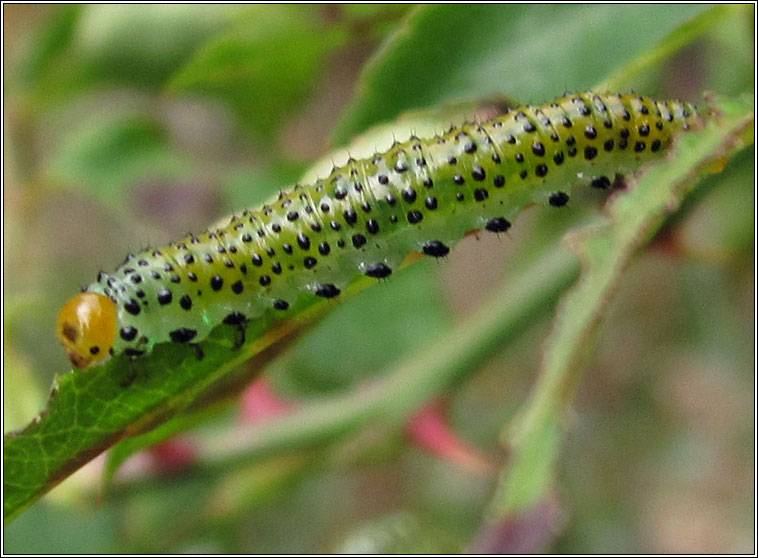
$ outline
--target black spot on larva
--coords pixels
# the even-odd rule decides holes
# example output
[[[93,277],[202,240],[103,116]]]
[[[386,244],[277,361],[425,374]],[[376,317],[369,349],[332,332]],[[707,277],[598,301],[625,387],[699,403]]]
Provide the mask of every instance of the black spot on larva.
[[[145,292],[142,290],[140,289],[135,292],[136,296],[140,298],[144,298],[145,296]],[[147,306],[147,302],[145,301],[143,301],[143,305]]]
[[[379,183],[383,185],[384,185],[388,184],[389,180],[387,176],[385,175],[379,175],[378,178]]]
[[[487,231],[498,233],[507,231],[511,227],[511,223],[506,219],[502,217],[499,217],[491,219],[487,222],[485,227]]]
[[[465,180],[463,176],[459,174],[455,174],[457,175],[454,175],[453,179],[456,184],[461,185],[465,183]]]
[[[236,326],[239,325],[243,325],[247,322],[247,318],[243,313],[237,312],[232,312],[226,316],[223,320],[223,324],[228,325],[232,325]]]
[[[320,206],[321,211],[324,213],[328,213],[330,210],[330,206],[326,203],[322,203]]]
[[[333,298],[339,295],[341,291],[333,284],[321,284],[317,286],[315,293],[318,296],[329,299],[329,298]]]
[[[283,251],[288,254],[292,254],[293,253],[293,249],[292,245],[288,243],[284,243],[282,246]]]
[[[409,186],[402,191],[403,198],[406,202],[410,204],[414,202],[417,198],[417,194],[414,188]]]
[[[658,130],[662,130],[663,128],[663,123],[661,121],[657,121],[655,124],[655,125]]]
[[[344,248],[345,246],[345,241],[342,239],[338,239],[337,244],[338,247],[340,248]]]
[[[280,233],[282,229],[281,230],[281,226],[277,223],[275,223],[271,225],[271,229],[276,233]]]
[[[566,193],[562,192],[556,192],[551,194],[549,198],[549,205],[556,207],[561,207],[566,205],[569,201],[569,197]]]
[[[302,250],[308,250],[310,247],[310,240],[306,235],[302,233],[298,233],[297,237],[297,241],[299,246]]]
[[[628,143],[626,139],[621,139],[623,140],[620,140],[618,145],[619,149],[624,150],[628,145]]]
[[[273,306],[276,310],[280,310],[283,311],[288,309],[290,304],[286,301],[282,299],[278,299],[274,301]]]
[[[370,277],[379,279],[388,277],[392,272],[391,268],[384,264],[385,263],[379,263],[371,264],[366,267],[365,275]]]
[[[640,113],[645,115],[649,114],[649,110],[647,106],[643,105],[642,105],[639,110]]]
[[[187,343],[193,339],[197,335],[197,331],[192,329],[186,328],[179,328],[172,331],[169,334],[172,341],[178,343]]]
[[[540,177],[544,177],[548,172],[548,168],[547,165],[543,164],[538,164],[535,168],[535,174]]]
[[[351,225],[355,224],[357,221],[357,215],[355,211],[351,208],[346,210],[343,214],[344,217],[346,222]]]
[[[440,241],[434,240],[433,241],[429,241],[424,244],[422,249],[424,254],[431,257],[440,258],[446,256],[450,251],[449,247]]]
[[[432,196],[426,198],[425,203],[425,207],[430,210],[434,210],[438,208],[438,203],[436,198]]]
[[[197,282],[198,279],[196,274],[193,272],[189,272],[187,275],[188,279],[192,282]]]
[[[193,255],[188,253],[184,255],[184,260],[187,264],[191,264],[195,262]]]
[[[449,165],[453,165],[457,164],[457,158],[452,156],[448,158],[448,163]]]
[[[596,128],[592,125],[588,125],[585,129],[584,133],[586,138],[589,139],[595,139],[597,136],[597,132]]]
[[[157,294],[157,298],[160,304],[163,305],[169,304],[172,300],[172,292],[167,289],[160,289]]]
[[[248,273],[247,272],[247,268],[246,264],[242,263],[240,267],[240,271],[244,274]]]
[[[127,348],[123,351],[127,356],[131,356],[133,357],[140,356],[145,354],[144,350],[135,349],[131,348]]]
[[[358,183],[354,185],[354,190],[359,193],[363,191],[363,185],[359,183]],[[351,170],[351,174],[353,174],[352,172]]]
[[[125,303],[124,307],[126,311],[133,315],[139,315],[141,308],[138,302],[133,299],[131,299]]]
[[[355,248],[359,248],[363,246],[366,242],[366,237],[360,234],[356,234],[352,236],[352,242]]]
[[[645,150],[646,146],[645,142],[641,141],[636,141],[634,147],[634,151],[637,152],[641,152]]]
[[[422,157],[416,159],[416,165],[420,167],[426,166],[426,160]]]
[[[217,291],[221,289],[223,285],[223,279],[219,275],[215,275],[211,278],[210,282],[211,288],[215,291]]]
[[[330,221],[330,227],[335,231],[339,231],[341,228],[341,224],[335,221]]]
[[[604,127],[607,129],[611,129],[612,127],[612,121],[607,119],[603,122]]]
[[[553,159],[554,163],[557,165],[561,165],[564,161],[564,156],[563,152],[558,152],[554,154]]]
[[[402,173],[408,170],[406,163],[402,161],[398,161],[395,166],[395,171],[398,173]]]
[[[472,153],[476,152],[477,148],[476,144],[472,142],[468,142],[464,147],[464,151],[469,154],[474,154]]]
[[[485,171],[481,166],[477,165],[472,170],[472,177],[477,181],[481,181],[485,180],[486,176],[486,172]]]
[[[535,142],[532,146],[532,150],[535,155],[538,156],[544,156],[545,154],[545,149],[544,145],[540,142]]]
[[[661,141],[657,139],[651,143],[651,151],[653,152],[657,152],[661,147]]]
[[[621,138],[625,139],[629,137],[630,133],[629,129],[627,128],[623,128],[620,130],[620,134]]]
[[[133,283],[138,284],[142,282],[142,278],[139,274],[135,274],[130,277],[130,278]]]
[[[622,117],[625,121],[629,121],[631,118],[631,116],[629,112],[625,109],[622,112]]]
[[[535,125],[531,122],[528,122],[524,124],[523,129],[525,132],[532,133],[536,131],[536,129]]]
[[[316,259],[310,256],[308,256],[304,258],[303,262],[306,269],[310,269],[314,267],[317,263]]]
[[[335,189],[335,197],[340,200],[345,198],[347,195],[347,191],[344,187],[339,187]],[[384,177],[385,179],[386,181],[386,177]]]
[[[650,132],[650,127],[646,124],[644,124],[639,126],[638,131],[640,136],[644,137],[648,136]]]
[[[419,222],[423,219],[423,214],[419,211],[414,210],[409,212],[408,211],[407,218],[408,222],[412,224],[415,224]]]
[[[516,143],[516,139],[515,136],[508,134],[510,135],[506,136],[506,141],[510,144],[514,144]]]
[[[361,206],[362,210],[367,213],[369,213],[371,210],[371,206],[367,203],[369,202],[364,202]]]
[[[494,163],[498,164],[501,162],[501,158],[500,157],[497,153],[493,153],[491,157]]]
[[[161,277],[159,273],[155,271],[151,271],[151,278],[155,280],[159,280]]]
[[[591,160],[597,156],[597,150],[595,147],[591,146],[586,146],[584,150],[584,155],[585,159],[590,160]]]
[[[565,141],[565,142],[567,146],[571,146],[575,145],[576,141],[577,140],[573,137],[575,136],[569,136]]]
[[[188,295],[183,295],[180,300],[180,306],[185,310],[190,310],[192,307],[192,301],[190,296]]]
[[[296,211],[291,211],[287,213],[286,217],[288,221],[293,222],[297,220],[299,216],[298,212]]]
[[[474,197],[476,201],[483,201],[487,199],[489,195],[487,190],[482,188],[481,188],[474,190]]]
[[[259,278],[259,282],[261,286],[267,286],[271,283],[271,279],[269,275],[263,275]]]
[[[131,341],[135,339],[138,333],[138,330],[132,326],[126,326],[120,329],[120,334],[121,338],[127,341]]]
[[[330,252],[330,245],[326,242],[324,241],[319,244],[318,249],[319,253],[323,255],[328,255]]]
[[[521,179],[526,179],[528,175],[528,171],[524,169],[525,170],[520,171],[519,175]]]
[[[525,159],[522,153],[516,153],[515,156],[515,160],[520,163],[523,163]]]
[[[609,139],[604,142],[604,149],[607,153],[608,152],[612,151],[614,147],[614,141],[613,139]]]
[[[260,267],[261,266],[263,262],[262,257],[258,254],[253,254],[251,260],[254,266]]]
[[[373,219],[371,219],[367,221],[366,225],[366,229],[369,233],[373,234],[377,234],[379,231],[379,225],[377,221]]]
[[[579,111],[582,116],[588,116],[591,114],[591,110],[590,107],[584,106],[582,107],[581,107]]]
[[[278,275],[282,273],[282,267],[280,262],[274,262],[274,263],[271,268],[272,272]]]
[[[561,121],[562,125],[566,128],[571,128],[573,125],[570,119],[569,118],[564,116]]]
[[[388,193],[385,198],[387,202],[390,206],[394,206],[396,202],[396,200],[394,196],[390,193]]]
[[[100,348],[97,346],[91,346],[89,349],[90,354],[92,355],[96,355],[100,352]]]
[[[422,181],[423,185],[427,188],[432,188],[433,186],[433,181],[431,178],[427,177]]]
[[[592,187],[600,189],[606,189],[610,187],[611,183],[608,177],[604,176],[599,176],[601,177],[596,177],[592,179],[591,184]]]
[[[502,175],[496,175],[493,180],[493,183],[495,187],[500,188],[504,186],[505,184],[505,177]]]
[[[252,236],[248,233],[246,233],[241,237],[243,242],[248,243],[252,241]]]

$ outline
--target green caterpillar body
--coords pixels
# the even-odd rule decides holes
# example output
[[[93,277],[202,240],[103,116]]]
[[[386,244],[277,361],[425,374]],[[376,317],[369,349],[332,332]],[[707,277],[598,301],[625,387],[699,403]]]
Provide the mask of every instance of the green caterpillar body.
[[[522,107],[487,122],[467,124],[426,141],[414,137],[366,160],[350,160],[325,178],[306,186],[296,185],[262,207],[232,216],[226,226],[128,257],[114,273],[102,273],[84,291],[106,295],[117,307],[117,331],[110,354],[144,355],[158,342],[198,343],[219,323],[238,325],[250,320],[285,318],[297,300],[335,298],[360,274],[380,279],[389,276],[412,251],[442,258],[466,232],[477,229],[500,233],[506,231],[519,211],[533,202],[562,207],[569,201],[568,186],[579,184],[607,188],[615,175],[634,171],[640,164],[664,152],[677,132],[688,129],[700,119],[694,106],[676,101],[658,101],[632,94],[602,94],[587,93],[567,95],[547,105]]]

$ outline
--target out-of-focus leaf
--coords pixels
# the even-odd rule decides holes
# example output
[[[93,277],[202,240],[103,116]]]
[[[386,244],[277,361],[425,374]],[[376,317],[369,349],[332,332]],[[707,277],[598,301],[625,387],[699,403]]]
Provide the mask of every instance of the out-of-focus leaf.
[[[612,70],[659,40],[689,18],[707,9],[705,5],[649,5],[643,6],[599,5],[427,5],[413,12],[363,72],[358,94],[343,116],[333,134],[336,143],[342,144],[351,136],[375,123],[395,117],[400,112],[448,101],[482,97],[496,93],[506,92],[526,102],[549,100],[565,90],[581,90],[589,88]]]
[[[520,416],[507,432],[507,442],[513,449],[512,460],[502,474],[499,487],[492,504],[492,512],[498,519],[522,512],[536,505],[551,488],[557,454],[562,436],[562,422],[581,375],[581,363],[586,357],[597,327],[623,272],[634,254],[660,226],[666,215],[674,211],[706,174],[720,171],[731,157],[743,147],[753,142],[753,98],[737,100],[723,100],[714,108],[719,115],[702,131],[683,135],[667,161],[649,168],[624,195],[617,198],[610,208],[610,219],[602,225],[577,232],[572,242],[584,263],[585,271],[579,283],[562,302],[551,337],[545,350],[540,377]]]
[[[71,188],[84,188],[104,200],[116,203],[126,190],[148,179],[177,179],[191,175],[194,166],[190,160],[172,149],[168,142],[164,128],[155,120],[142,114],[122,114],[103,120],[87,121],[68,135],[50,162],[48,169],[49,176],[53,181]]]
[[[218,97],[230,104],[248,127],[260,137],[270,137],[292,109],[314,85],[314,81],[328,59],[328,55],[347,40],[347,29],[338,25],[326,25],[319,23],[312,9],[301,6],[255,6],[247,8],[244,18],[240,17],[232,29],[209,42],[180,70],[172,77],[169,87],[172,92],[198,92]]]

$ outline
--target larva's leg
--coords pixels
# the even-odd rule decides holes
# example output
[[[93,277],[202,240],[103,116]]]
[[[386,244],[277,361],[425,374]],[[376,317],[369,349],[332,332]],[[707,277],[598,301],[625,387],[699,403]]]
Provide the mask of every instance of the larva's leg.
[[[189,345],[193,350],[196,359],[199,361],[203,360],[205,355],[204,354],[201,343],[189,343]]]
[[[139,357],[136,355],[130,355],[128,358],[127,374],[125,376],[119,383],[120,387],[125,389],[131,386],[137,376],[137,369],[135,364],[135,360]]]
[[[239,350],[245,343],[246,338],[245,331],[246,325],[248,321],[245,315],[241,313],[235,312],[225,317],[222,323],[235,327],[235,338],[233,348],[233,350]]]

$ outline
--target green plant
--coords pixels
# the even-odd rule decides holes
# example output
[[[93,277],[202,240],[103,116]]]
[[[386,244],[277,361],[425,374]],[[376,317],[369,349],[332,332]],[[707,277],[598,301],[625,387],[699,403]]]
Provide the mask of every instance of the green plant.
[[[452,551],[467,548],[475,533],[485,549],[504,542],[494,534],[550,509],[565,418],[583,370],[601,383],[610,354],[586,355],[615,288],[623,291],[631,259],[662,226],[677,290],[664,290],[654,272],[632,268],[642,292],[625,303],[641,315],[601,330],[599,348],[624,339],[625,365],[611,375],[611,394],[590,383],[595,402],[639,400],[616,416],[627,444],[616,447],[616,460],[625,461],[639,429],[648,428],[660,445],[673,428],[650,423],[666,411],[654,405],[654,370],[668,370],[667,361],[707,341],[705,355],[726,366],[728,382],[745,381],[749,356],[740,316],[723,293],[742,290],[753,239],[741,198],[752,191],[752,159],[743,156],[693,190],[702,175],[752,140],[752,100],[714,102],[726,114],[719,124],[681,145],[675,159],[644,174],[628,194],[613,201],[609,217],[598,220],[598,211],[534,218],[500,245],[487,244],[488,264],[501,287],[490,287],[485,308],[463,320],[449,306],[470,288],[444,290],[439,284],[456,264],[420,263],[339,307],[285,351],[302,320],[270,351],[245,364],[209,350],[208,359],[221,383],[197,382],[185,396],[149,409],[128,427],[136,434],[195,399],[193,405],[153,431],[121,442],[111,453],[105,480],[134,452],[183,431],[193,451],[190,470],[167,479],[150,473],[110,486],[105,510],[93,512],[101,524],[94,544],[77,550],[183,551],[209,548],[222,551],[338,549],[357,539],[379,551]],[[55,313],[74,284],[88,282],[96,267],[113,268],[115,256],[146,242],[157,244],[244,205],[252,205],[298,177],[321,145],[291,147],[304,126],[323,139],[334,119],[318,120],[331,102],[306,97],[317,86],[324,90],[352,63],[350,52],[393,30],[361,73],[358,90],[331,135],[339,145],[376,124],[402,118],[361,136],[362,142],[381,142],[395,131],[439,125],[488,108],[503,93],[525,102],[548,100],[566,88],[635,88],[648,94],[697,96],[703,88],[732,96],[750,89],[749,7],[659,6],[645,7],[425,6],[402,15],[390,9],[262,7],[216,10],[199,7],[157,8],[142,15],[126,8],[87,6],[56,9],[19,66],[9,112],[16,177],[6,208],[15,219],[6,228],[6,395],[6,422],[21,427],[39,408],[51,376],[40,371],[65,369],[51,330]],[[314,518],[323,503],[367,494],[340,484],[404,462],[408,480],[438,467],[407,448],[399,437],[400,427],[417,408],[439,394],[453,402],[452,422],[496,456],[496,430],[516,423],[511,457],[485,519],[491,480],[439,470],[425,493],[376,506],[362,525]],[[59,476],[108,447],[108,437],[78,420],[109,409],[93,403],[121,397],[117,388],[92,390],[93,375],[59,378],[58,412],[42,419],[59,423],[55,443]],[[294,412],[257,426],[235,424],[234,394],[262,371],[280,392],[302,403]],[[12,516],[58,478],[49,473],[19,496],[19,476],[36,474],[43,462],[25,458],[38,439],[21,436],[5,439],[5,506]],[[563,300],[531,398],[526,398],[545,336],[545,315],[578,273],[577,262],[556,240],[572,226],[590,221],[596,230],[576,242],[590,263],[577,287]],[[556,544],[579,550],[647,549],[633,534],[605,548],[612,529],[592,531],[592,521],[579,519]],[[651,327],[667,328],[675,350],[654,360],[645,356],[656,337],[630,342],[624,331]],[[29,525],[60,512],[36,505],[6,530],[12,537]],[[152,372],[156,391],[188,377],[195,369],[164,371],[158,359]],[[574,508],[580,473],[558,482],[564,508]],[[570,443],[562,467],[592,466]],[[726,51],[736,69],[726,75],[718,61]],[[356,507],[337,502],[331,515],[353,514]],[[93,501],[86,482],[69,489]],[[387,522],[380,515],[399,508],[407,514]],[[268,516],[278,520],[247,528],[248,520]],[[588,549],[574,540],[581,533],[593,532]],[[695,65],[702,73],[701,83],[687,85]],[[298,526],[299,540],[275,535]],[[658,305],[673,309],[666,319],[655,314]],[[129,527],[111,534],[116,517]],[[99,427],[118,417],[95,415]],[[709,263],[713,252],[723,259],[719,266]],[[683,199],[684,209],[666,218]],[[162,523],[164,538],[150,525]],[[406,330],[419,331],[409,343]]]

